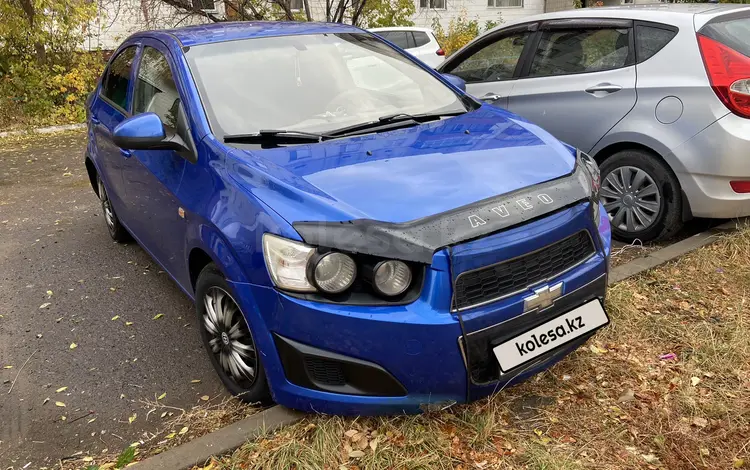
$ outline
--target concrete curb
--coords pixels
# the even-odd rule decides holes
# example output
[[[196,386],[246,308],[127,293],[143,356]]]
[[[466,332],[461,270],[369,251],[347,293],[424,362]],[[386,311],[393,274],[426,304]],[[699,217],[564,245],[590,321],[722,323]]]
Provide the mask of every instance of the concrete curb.
[[[635,259],[625,264],[612,269],[609,276],[609,285],[613,284],[665,263],[697,249],[710,243],[715,239],[718,234],[737,229],[740,226],[746,224],[748,219],[739,219],[730,221],[660,249],[643,257]]]
[[[303,418],[306,414],[277,405],[245,419],[137,463],[131,467],[135,470],[183,470],[206,462],[210,457],[230,453],[248,440],[255,438],[265,432],[270,432],[294,423]],[[712,242],[718,234],[736,229],[748,219],[741,219],[728,222],[678,242],[612,269],[609,278],[610,285],[672,260]]]
[[[82,129],[87,126],[84,124],[72,124],[68,125],[63,125],[31,129],[10,131],[4,131],[0,132],[0,138],[1,138],[19,135],[42,134],[45,134],[63,131],[72,130]]]
[[[247,418],[157,455],[137,463],[129,468],[136,470],[181,470],[190,468],[195,465],[203,465],[211,456],[226,454],[239,447],[247,441],[255,438],[265,432],[270,432],[300,420],[306,414],[292,410],[277,405]]]

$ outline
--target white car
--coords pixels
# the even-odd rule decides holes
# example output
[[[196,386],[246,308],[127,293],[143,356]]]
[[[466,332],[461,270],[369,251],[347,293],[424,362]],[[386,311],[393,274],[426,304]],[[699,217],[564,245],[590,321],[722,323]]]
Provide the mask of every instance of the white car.
[[[445,61],[445,53],[439,44],[433,31],[429,28],[411,27],[386,27],[384,28],[373,28],[369,30],[406,51],[434,69]]]

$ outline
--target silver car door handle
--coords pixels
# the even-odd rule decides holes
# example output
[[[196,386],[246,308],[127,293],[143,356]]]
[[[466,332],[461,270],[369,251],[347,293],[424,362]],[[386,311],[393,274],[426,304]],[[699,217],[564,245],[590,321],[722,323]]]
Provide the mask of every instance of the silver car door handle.
[[[479,99],[483,101],[493,102],[498,100],[502,98],[501,96],[495,93],[493,93],[489,92]]]
[[[585,89],[586,92],[592,94],[599,92],[609,93],[613,93],[622,90],[622,86],[617,85],[609,83],[601,83],[594,86]]]

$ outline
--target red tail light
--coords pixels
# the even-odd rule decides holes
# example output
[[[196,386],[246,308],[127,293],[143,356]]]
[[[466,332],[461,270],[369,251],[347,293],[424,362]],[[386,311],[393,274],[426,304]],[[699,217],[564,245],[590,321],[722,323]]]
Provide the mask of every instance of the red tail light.
[[[730,181],[730,185],[734,192],[737,193],[750,193],[750,181]]]
[[[441,48],[437,50],[436,53],[439,56],[445,56],[445,53],[443,49]]]
[[[703,59],[712,88],[723,103],[735,114],[745,118],[750,118],[750,58],[719,42],[698,33],[698,40]]]

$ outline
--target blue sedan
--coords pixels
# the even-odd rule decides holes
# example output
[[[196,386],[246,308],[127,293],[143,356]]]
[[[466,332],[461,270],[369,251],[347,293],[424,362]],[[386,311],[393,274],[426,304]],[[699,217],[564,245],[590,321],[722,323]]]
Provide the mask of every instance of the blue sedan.
[[[378,414],[412,412],[471,401],[542,371],[581,345],[609,321],[604,309],[611,227],[599,200],[599,170],[592,159],[518,116],[481,103],[465,93],[461,79],[438,74],[387,41],[350,25],[260,22],[219,24],[134,34],[116,50],[88,104],[88,144],[84,161],[113,240],[135,239],[195,302],[200,333],[211,363],[229,391],[247,402],[276,402],[296,409],[339,414]]]

